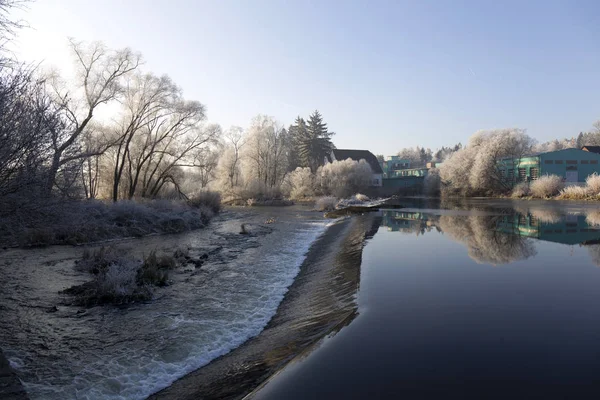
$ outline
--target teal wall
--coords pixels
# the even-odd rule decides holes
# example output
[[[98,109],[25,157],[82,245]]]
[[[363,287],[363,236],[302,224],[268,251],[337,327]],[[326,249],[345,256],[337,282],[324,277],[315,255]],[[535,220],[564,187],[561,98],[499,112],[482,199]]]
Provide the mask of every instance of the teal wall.
[[[585,151],[578,149],[568,149],[558,151],[540,154],[540,170],[542,175],[551,174],[557,175],[565,178],[567,170],[577,171],[578,175],[577,182],[585,182],[586,178],[595,172],[600,174],[600,154]],[[557,161],[562,162],[563,163],[557,163]]]
[[[525,157],[519,160],[513,160],[509,159],[501,161],[499,167],[508,179],[511,168],[514,172],[515,182],[518,182],[519,168],[525,169],[528,182],[532,180],[532,170],[537,169],[538,176],[549,175],[557,175],[563,178],[567,179],[567,171],[577,172],[576,182],[584,182],[588,176],[594,173],[600,174],[600,154],[585,151],[578,149],[565,149],[565,150],[543,153],[537,156]]]

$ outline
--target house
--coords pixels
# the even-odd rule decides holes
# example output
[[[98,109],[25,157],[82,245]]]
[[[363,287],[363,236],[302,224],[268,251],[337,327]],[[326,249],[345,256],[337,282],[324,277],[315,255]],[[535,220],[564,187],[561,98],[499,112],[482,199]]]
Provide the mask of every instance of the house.
[[[394,175],[395,171],[402,170],[410,168],[410,159],[403,159],[398,156],[389,156],[384,160],[380,160],[379,162],[383,172],[383,178],[389,178]]]
[[[510,182],[523,182],[536,180],[543,175],[557,175],[563,178],[565,182],[574,184],[584,182],[588,176],[594,173],[600,173],[600,147],[597,152],[593,150],[598,146],[585,146],[581,149],[575,149],[575,148],[560,150],[528,156],[517,159],[505,159],[499,162],[499,166],[500,172],[505,179]]]
[[[328,162],[339,161],[345,160],[349,158],[355,161],[359,161],[363,159],[369,164],[373,173],[371,182],[371,186],[378,187],[382,186],[383,176],[383,172],[380,164],[377,158],[374,154],[367,150],[334,149],[333,149],[327,159]]]

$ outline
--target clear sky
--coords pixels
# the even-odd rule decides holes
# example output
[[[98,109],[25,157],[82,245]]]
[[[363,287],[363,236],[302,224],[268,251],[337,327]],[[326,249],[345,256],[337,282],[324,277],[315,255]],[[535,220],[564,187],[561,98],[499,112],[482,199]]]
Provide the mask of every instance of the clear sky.
[[[60,66],[69,60],[65,38],[103,41],[112,48],[129,47],[141,52],[146,60],[145,69],[160,74],[169,74],[184,90],[185,97],[200,101],[207,106],[209,120],[225,127],[232,125],[246,126],[255,114],[273,115],[287,127],[297,115],[306,116],[318,108],[335,134],[334,142],[338,148],[358,148],[389,155],[404,147],[419,145],[432,148],[464,142],[478,129],[513,127],[526,128],[529,134],[541,141],[570,136],[589,129],[600,116],[600,1],[374,1],[244,0],[234,1],[164,0],[36,0],[22,16],[32,27],[21,32],[15,44],[17,55],[26,60],[42,60]]]

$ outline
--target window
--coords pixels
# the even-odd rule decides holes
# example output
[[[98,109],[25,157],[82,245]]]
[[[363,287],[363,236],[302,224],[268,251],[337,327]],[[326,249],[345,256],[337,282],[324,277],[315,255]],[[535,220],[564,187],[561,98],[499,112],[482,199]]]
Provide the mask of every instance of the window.
[[[508,176],[509,180],[511,180],[512,181],[514,177],[514,169],[508,169]]]
[[[547,164],[553,164],[553,160],[545,160],[544,163]]]
[[[577,160],[568,160],[567,159],[566,164],[571,165],[575,165],[579,164],[577,162]]]
[[[591,160],[590,163],[591,164],[597,165],[598,164],[598,160]]]
[[[563,164],[563,160],[557,160],[556,159],[555,164]]]
[[[518,171],[518,176],[520,181],[526,181],[527,179],[527,173],[525,168],[519,168]]]
[[[577,171],[577,166],[570,165],[566,167],[566,170],[569,171]]]
[[[589,160],[581,160],[581,164],[589,164]]]
[[[537,180],[539,176],[539,172],[538,168],[531,168],[530,170],[530,174],[531,180]]]

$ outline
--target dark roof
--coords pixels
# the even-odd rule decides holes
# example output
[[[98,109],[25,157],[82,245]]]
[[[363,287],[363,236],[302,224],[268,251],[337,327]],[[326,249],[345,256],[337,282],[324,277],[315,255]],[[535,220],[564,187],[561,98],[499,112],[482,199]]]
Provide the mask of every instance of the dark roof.
[[[340,161],[345,160],[349,158],[356,161],[363,159],[371,166],[373,173],[378,174],[382,174],[383,172],[380,164],[377,158],[374,154],[367,150],[360,150],[338,149],[332,150],[336,160]]]
[[[600,154],[600,146],[584,146],[583,145],[582,150],[586,151]]]

